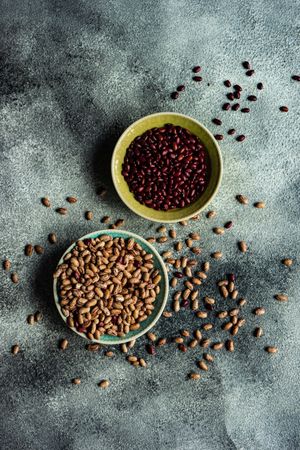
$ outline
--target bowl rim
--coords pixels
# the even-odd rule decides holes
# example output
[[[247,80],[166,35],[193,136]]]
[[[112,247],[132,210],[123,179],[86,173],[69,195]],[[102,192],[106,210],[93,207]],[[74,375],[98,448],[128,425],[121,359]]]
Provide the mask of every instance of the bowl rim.
[[[80,332],[67,324],[67,318],[62,313],[59,303],[59,299],[57,291],[57,278],[53,278],[53,287],[54,301],[59,313],[66,325],[69,329],[90,342],[97,343],[104,345],[117,345],[137,339],[149,331],[157,322],[162,314],[168,300],[169,288],[168,275],[165,264],[161,256],[152,244],[139,235],[126,230],[119,230],[105,229],[103,230],[98,230],[89,233],[79,238],[70,245],[65,251],[59,260],[56,267],[63,263],[65,255],[71,251],[76,244],[78,240],[82,240],[100,236],[104,234],[112,234],[117,236],[118,233],[122,233],[128,236],[139,240],[156,256],[165,280],[165,290],[163,296],[162,303],[156,315],[146,328],[129,338],[124,337],[120,337],[113,342],[104,341],[100,338],[99,340],[90,340],[84,333]]]
[[[114,186],[119,196],[125,205],[132,211],[139,216],[151,221],[159,223],[177,223],[183,220],[187,220],[204,210],[214,199],[219,189],[222,180],[223,174],[223,161],[221,151],[219,145],[217,141],[211,132],[200,122],[192,117],[181,113],[171,112],[165,111],[167,112],[162,112],[154,113],[144,116],[130,124],[123,132],[117,141],[114,147],[111,160],[111,173]],[[204,205],[191,214],[183,216],[178,219],[158,219],[150,217],[145,214],[136,211],[136,209],[124,198],[116,180],[115,167],[115,158],[118,146],[123,138],[129,130],[129,129],[143,121],[148,118],[159,116],[164,115],[179,116],[185,118],[193,122],[202,128],[209,136],[212,140],[216,148],[219,161],[220,171],[219,169],[218,179],[213,191],[212,194]]]

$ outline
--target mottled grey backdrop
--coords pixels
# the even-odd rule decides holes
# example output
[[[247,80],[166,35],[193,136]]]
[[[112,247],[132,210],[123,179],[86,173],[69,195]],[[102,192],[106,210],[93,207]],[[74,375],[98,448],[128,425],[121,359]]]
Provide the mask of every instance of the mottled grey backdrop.
[[[195,0],[99,1],[1,0],[1,19],[0,60],[1,208],[0,255],[11,259],[21,278],[20,285],[13,286],[5,272],[0,274],[1,294],[0,368],[1,372],[0,449],[128,450],[145,449],[208,450],[231,449],[247,450],[296,449],[300,447],[299,430],[299,272],[297,262],[291,270],[283,267],[279,260],[285,256],[296,258],[299,250],[299,166],[300,84],[290,80],[291,74],[300,72],[299,1]],[[214,250],[223,250],[225,257],[216,264],[202,292],[216,296],[215,279],[229,271],[237,272],[240,292],[249,300],[245,315],[248,322],[237,338],[235,354],[220,351],[213,366],[200,382],[187,381],[186,376],[202,353],[200,347],[181,355],[173,344],[160,349],[156,358],[147,357],[144,350],[145,338],[140,339],[136,352],[148,359],[149,369],[133,369],[118,351],[114,360],[85,351],[83,339],[74,335],[65,327],[53,305],[51,290],[51,272],[59,256],[74,238],[101,227],[100,218],[105,214],[126,219],[126,229],[148,236],[154,233],[155,225],[140,219],[122,205],[112,187],[109,172],[110,157],[115,141],[125,127],[145,114],[168,110],[182,112],[193,116],[216,132],[210,121],[216,115],[224,119],[223,132],[233,126],[248,136],[242,145],[227,136],[221,147],[224,158],[224,177],[220,191],[212,206],[218,211],[218,226],[230,219],[235,222],[234,228],[222,238],[211,234],[212,223],[204,218],[185,229],[176,226],[181,237],[198,228],[202,236],[203,260]],[[220,112],[225,90],[222,81],[228,78],[243,85],[248,92],[255,93],[255,82],[262,81],[266,86],[250,115]],[[175,318],[160,320],[155,330],[159,336],[173,336],[183,327],[193,330],[199,322],[189,311],[181,311]],[[68,217],[62,217],[40,205],[40,196],[49,195],[54,207],[63,206],[66,195],[78,195],[79,202],[71,207]],[[265,210],[245,209],[233,200],[237,193],[245,193],[253,201],[263,199],[268,204]],[[22,254],[26,242],[45,244],[46,254],[27,259]],[[38,309],[44,313],[44,322],[33,327],[26,324],[26,316]],[[203,68],[203,83],[199,86],[191,81],[191,67],[199,63]],[[240,62],[246,59],[252,62],[256,71],[256,79],[246,79]],[[177,102],[170,100],[169,93],[180,83],[186,83],[186,91]],[[271,296],[278,291],[288,292],[291,300],[286,304],[277,304]],[[264,304],[268,312],[260,321],[251,314],[252,307]],[[263,325],[265,335],[259,342],[250,334],[258,321]],[[251,249],[246,256],[237,252],[237,239],[246,239]],[[59,245],[50,248],[45,239],[50,231],[58,233]],[[70,348],[63,353],[56,346],[61,337],[69,338]],[[273,357],[262,350],[266,344],[278,345],[279,353]],[[111,387],[105,391],[98,389],[97,382],[103,378],[111,379]],[[23,351],[14,358],[10,353],[10,346],[18,341]],[[103,184],[108,188],[107,198],[100,200],[95,191]],[[87,208],[95,213],[95,220],[87,223],[82,215]],[[70,381],[75,375],[82,378],[81,386],[70,385]],[[279,113],[278,107],[283,104],[291,108],[288,114]],[[225,336],[216,330],[215,338]]]

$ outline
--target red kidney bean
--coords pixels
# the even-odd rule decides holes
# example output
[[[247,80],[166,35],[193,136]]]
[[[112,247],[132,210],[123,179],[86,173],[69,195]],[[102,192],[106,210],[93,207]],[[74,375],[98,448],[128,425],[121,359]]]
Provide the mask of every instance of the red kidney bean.
[[[234,93],[231,92],[227,94],[227,98],[231,101],[235,100],[234,99]]]
[[[247,70],[245,74],[250,77],[251,76],[256,72],[253,70],[248,70],[248,72]]]
[[[235,84],[233,87],[235,91],[240,91],[238,92],[242,91],[242,87],[239,85]]]
[[[201,82],[202,81],[202,77],[200,76],[194,76],[193,79],[195,82]]]
[[[291,78],[295,81],[300,81],[300,75],[293,75]]]
[[[177,87],[177,91],[179,92],[183,92],[185,89],[185,85],[180,85]]]
[[[240,95],[240,91],[235,91],[234,94],[234,98],[239,99],[240,99],[241,93]]]
[[[246,136],[244,135],[240,135],[236,137],[236,140],[239,142],[241,142],[245,140],[246,138]]]
[[[237,104],[232,105],[231,109],[235,111],[236,111],[240,108],[240,104],[239,103],[235,103]]]
[[[230,282],[234,282],[236,278],[234,274],[233,273],[229,273],[231,274],[228,274],[228,279]]]
[[[262,82],[258,82],[260,83],[257,83],[257,88],[258,90],[262,90],[263,88],[264,87]]]
[[[229,88],[230,86],[231,88],[231,84],[230,80],[225,80],[224,83],[225,86]]]
[[[229,221],[225,223],[224,227],[227,229],[228,229],[232,228],[233,224],[233,222],[231,221]]]
[[[247,108],[242,108],[241,111],[243,113],[249,113],[250,112],[250,108],[246,107]]]
[[[146,350],[149,354],[154,356],[155,354],[156,356],[156,350],[154,345],[150,344],[146,344]]]
[[[248,101],[257,101],[257,97],[254,95],[250,95],[247,97]]]
[[[183,299],[181,302],[181,307],[186,308],[188,307],[190,302],[189,301],[188,299]]]
[[[192,70],[194,73],[199,73],[201,71],[201,67],[199,66],[194,66]]]
[[[179,95],[179,93],[175,91],[171,93],[171,98],[175,100],[178,99]]]
[[[220,119],[216,118],[212,119],[212,122],[216,125],[222,125],[222,121]]]
[[[215,139],[219,141],[223,140],[224,136],[221,134],[217,134],[213,136],[215,137]]]
[[[223,110],[229,110],[230,108],[230,104],[228,103],[224,103],[222,107]]]
[[[175,272],[174,275],[176,278],[183,278],[183,274],[180,272]]]
[[[279,108],[281,112],[288,112],[288,110],[289,110],[287,106],[282,106]]]
[[[250,69],[250,67],[251,67],[249,62],[248,61],[244,61],[242,64],[242,66],[246,69]]]
[[[229,129],[227,133],[230,135],[234,135],[236,132],[236,130],[234,129]]]

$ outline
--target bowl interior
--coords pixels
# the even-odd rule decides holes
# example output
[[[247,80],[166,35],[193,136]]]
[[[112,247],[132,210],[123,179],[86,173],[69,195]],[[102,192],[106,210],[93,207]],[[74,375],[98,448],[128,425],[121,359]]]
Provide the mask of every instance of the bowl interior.
[[[115,187],[120,197],[127,206],[136,213],[145,218],[159,222],[176,222],[191,217],[206,207],[217,192],[221,180],[222,172],[222,160],[218,144],[210,132],[202,125],[194,119],[187,116],[175,113],[157,113],[143,118],[134,123],[125,130],[116,144],[112,159],[112,175]],[[162,127],[167,123],[171,123],[186,128],[200,139],[206,148],[209,155],[211,166],[211,173],[209,182],[207,187],[203,194],[197,200],[187,207],[166,211],[158,211],[141,204],[135,199],[128,186],[122,174],[122,165],[125,157],[126,151],[132,141],[147,130],[154,127]]]
[[[125,239],[133,237],[137,243],[138,242],[145,251],[153,254],[153,260],[155,269],[158,269],[161,276],[160,287],[160,292],[156,298],[154,305],[155,307],[150,316],[143,322],[141,322],[141,326],[138,330],[129,332],[125,337],[112,336],[108,335],[104,335],[98,340],[93,341],[107,345],[115,345],[133,340],[141,336],[152,328],[159,318],[163,311],[167,301],[168,295],[168,276],[162,259],[154,247],[144,239],[134,233],[118,230],[101,230],[86,235],[78,239],[82,240],[86,239],[99,237],[100,235],[107,234],[113,237],[120,237]],[[57,280],[54,279],[53,287],[55,303],[62,318],[66,323],[66,317],[62,314],[59,302]],[[76,244],[76,241],[67,249],[57,265],[62,264],[64,257]],[[78,331],[74,328],[70,328],[75,332],[84,338],[88,339],[86,335]]]

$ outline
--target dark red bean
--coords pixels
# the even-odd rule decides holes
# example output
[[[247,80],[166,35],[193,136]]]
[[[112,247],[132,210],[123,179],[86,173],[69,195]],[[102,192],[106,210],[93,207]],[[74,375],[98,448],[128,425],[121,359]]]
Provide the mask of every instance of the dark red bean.
[[[257,101],[257,97],[254,95],[250,95],[247,97],[248,101]]]
[[[199,66],[194,66],[192,70],[194,73],[199,73],[201,71],[201,67]]]
[[[202,81],[202,77],[200,76],[194,76],[193,79],[195,82],[201,82]]]
[[[222,125],[222,121],[220,119],[216,118],[212,119],[212,122],[216,125]]]
[[[224,136],[221,134],[218,134],[214,135],[214,136],[216,140],[220,141],[224,139]]]
[[[239,99],[240,99],[241,96],[240,91],[235,91],[234,94],[234,98]]]
[[[180,272],[175,272],[174,275],[176,278],[183,278],[183,274]]]
[[[250,69],[250,67],[251,67],[249,62],[248,61],[244,61],[242,64],[242,66],[246,69]]]
[[[288,110],[289,110],[287,106],[282,106],[279,108],[281,112],[288,112]]]
[[[149,354],[154,356],[156,354],[156,350],[154,345],[150,344],[146,344],[146,350]]]
[[[183,92],[185,89],[185,85],[180,85],[177,87],[177,91],[179,92]]]
[[[250,77],[251,76],[256,72],[253,70],[248,70],[248,72],[247,70],[245,74]]]
[[[230,135],[234,135],[236,132],[236,130],[234,129],[229,129],[227,133]]]
[[[235,84],[233,87],[235,91],[240,91],[238,92],[242,91],[242,87],[239,85]]]
[[[189,300],[187,299],[183,299],[181,303],[181,307],[186,308],[189,306]]]
[[[232,228],[233,224],[233,222],[231,221],[229,221],[225,223],[224,227],[227,229],[228,229]]]
[[[228,103],[224,103],[222,107],[223,110],[229,110],[230,108],[230,104]]]
[[[246,107],[247,108],[242,108],[241,111],[243,113],[249,113],[250,112],[250,108]]]
[[[227,94],[227,98],[231,101],[235,100],[234,99],[234,93],[231,92]]]
[[[236,278],[234,274],[233,273],[229,273],[231,274],[228,274],[228,279],[230,282],[234,282]]]
[[[229,88],[230,86],[231,88],[231,84],[230,80],[225,80],[224,83],[225,86]]]
[[[300,75],[294,75],[291,77],[294,81],[298,81],[299,83],[300,79]]]
[[[171,98],[175,100],[178,99],[179,95],[179,93],[175,91],[171,93]]]
[[[245,140],[246,138],[246,136],[244,135],[240,135],[236,137],[236,140],[239,142],[241,142]]]
[[[235,104],[231,106],[233,107],[231,109],[235,111],[236,111],[240,108],[240,104],[238,103]]]
[[[257,88],[258,90],[262,90],[263,88],[264,87],[262,82],[258,82],[260,83],[257,83]]]

